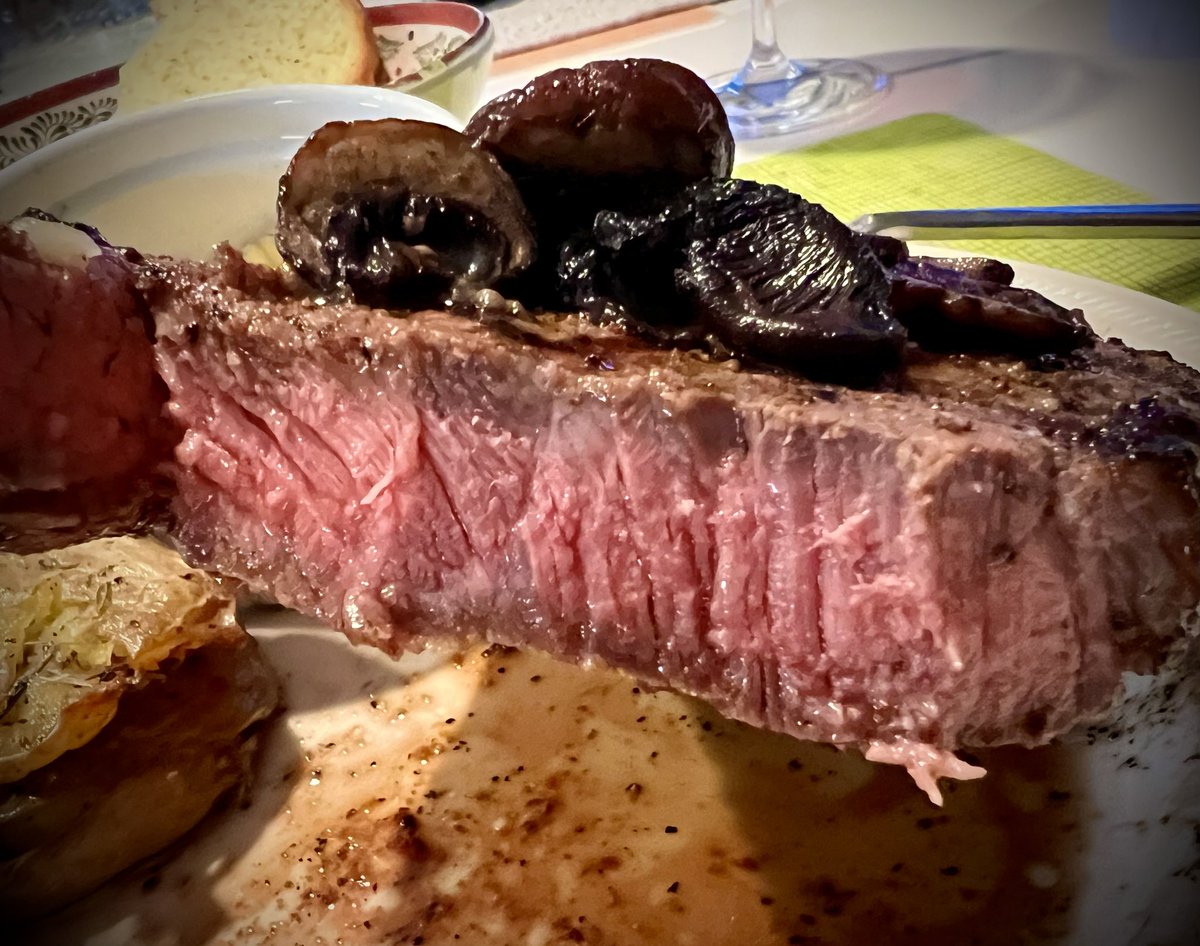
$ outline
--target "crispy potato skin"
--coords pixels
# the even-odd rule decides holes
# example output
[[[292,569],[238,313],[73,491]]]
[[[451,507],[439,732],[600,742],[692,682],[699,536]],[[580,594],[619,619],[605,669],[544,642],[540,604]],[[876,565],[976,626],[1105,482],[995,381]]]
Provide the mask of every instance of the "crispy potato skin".
[[[189,568],[177,554],[148,538],[105,539],[35,556],[0,555],[0,627],[4,627],[4,711],[0,718],[0,910],[12,917],[36,916],[68,903],[128,866],[166,846],[197,824],[221,797],[246,780],[254,750],[254,725],[275,711],[279,698],[278,682],[254,641],[235,620],[233,591],[215,578]]]

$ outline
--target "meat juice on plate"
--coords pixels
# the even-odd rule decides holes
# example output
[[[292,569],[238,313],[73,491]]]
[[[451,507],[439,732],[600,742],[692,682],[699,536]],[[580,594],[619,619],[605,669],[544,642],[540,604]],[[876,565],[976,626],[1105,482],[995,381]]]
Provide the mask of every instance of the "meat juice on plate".
[[[270,729],[253,798],[201,827],[175,855],[161,857],[30,932],[29,943],[218,943],[828,943],[869,943],[884,930],[895,944],[1052,942],[1072,927],[1087,805],[1070,754],[1056,750],[988,752],[991,776],[953,788],[942,811],[930,805],[898,769],[724,720],[700,701],[667,692],[649,693],[623,674],[575,667],[534,654],[498,648],[392,661],[287,616],[258,619],[260,642],[284,674],[289,715]]]

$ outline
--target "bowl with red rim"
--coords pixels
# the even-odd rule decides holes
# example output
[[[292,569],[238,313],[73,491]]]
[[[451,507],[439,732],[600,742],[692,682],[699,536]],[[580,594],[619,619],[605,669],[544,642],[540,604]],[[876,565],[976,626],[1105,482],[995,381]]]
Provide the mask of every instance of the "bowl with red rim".
[[[485,13],[467,4],[452,2],[409,2],[372,6],[365,9],[380,53],[381,66],[377,84],[415,95],[440,105],[465,121],[478,105],[493,54],[495,32]],[[52,142],[112,118],[119,110],[119,66],[114,65],[0,104],[0,169]]]
[[[482,11],[465,3],[449,2],[413,2],[370,7],[367,11],[380,52],[382,84],[435,102],[464,120],[472,114],[478,104],[493,56],[495,39],[491,22]]]

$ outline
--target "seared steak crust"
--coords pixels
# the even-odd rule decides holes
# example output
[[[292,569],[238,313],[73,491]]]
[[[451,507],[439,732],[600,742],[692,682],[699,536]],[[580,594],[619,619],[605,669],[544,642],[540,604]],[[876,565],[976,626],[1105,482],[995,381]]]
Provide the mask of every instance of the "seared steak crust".
[[[143,283],[157,322],[159,369],[171,392],[170,413],[185,432],[177,453],[177,537],[199,564],[236,577],[362,640],[396,652],[434,638],[481,638],[624,668],[642,679],[701,695],[733,717],[807,738],[880,747],[1038,744],[1109,707],[1124,669],[1150,671],[1169,649],[1200,600],[1200,524],[1188,457],[1148,455],[1143,443],[1114,451],[1122,408],[1156,398],[1187,417],[1200,417],[1199,376],[1168,358],[1103,341],[1051,371],[1007,358],[911,354],[909,370],[890,390],[849,390],[652,347],[569,316],[535,322],[474,320],[434,310],[403,315],[292,298],[282,280],[227,253],[216,266],[185,263],[156,269]]]

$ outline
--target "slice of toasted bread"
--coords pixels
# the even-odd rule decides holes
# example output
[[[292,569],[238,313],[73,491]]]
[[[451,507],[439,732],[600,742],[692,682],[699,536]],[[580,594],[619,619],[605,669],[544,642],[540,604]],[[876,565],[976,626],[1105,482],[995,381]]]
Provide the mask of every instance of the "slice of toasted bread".
[[[160,26],[120,70],[119,105],[122,112],[136,111],[160,103],[221,91],[285,83],[373,84],[379,62],[375,41],[360,0],[167,0],[155,0],[153,6]]]

